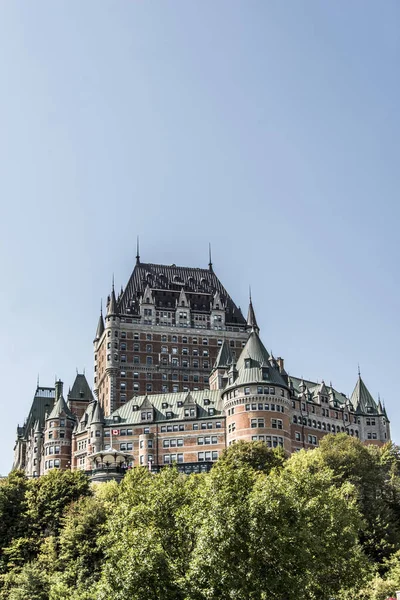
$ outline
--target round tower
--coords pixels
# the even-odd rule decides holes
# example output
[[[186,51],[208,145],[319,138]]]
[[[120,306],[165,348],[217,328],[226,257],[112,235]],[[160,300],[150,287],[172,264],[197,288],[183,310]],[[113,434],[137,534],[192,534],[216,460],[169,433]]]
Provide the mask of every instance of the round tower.
[[[227,446],[239,440],[250,441],[260,441],[266,443],[268,447],[282,447],[290,454],[291,450],[290,414],[290,389],[281,374],[277,363],[268,353],[261,341],[258,332],[258,327],[252,327],[249,338],[240,356],[236,365],[232,365],[228,373],[228,384],[222,394],[226,416]],[[254,310],[251,304],[251,321],[256,324]]]

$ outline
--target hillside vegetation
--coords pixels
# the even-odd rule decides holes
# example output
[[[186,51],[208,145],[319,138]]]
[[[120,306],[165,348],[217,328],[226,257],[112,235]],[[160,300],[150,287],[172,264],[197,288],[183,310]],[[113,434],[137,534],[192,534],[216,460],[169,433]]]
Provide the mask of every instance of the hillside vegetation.
[[[315,450],[295,454],[287,459],[280,450],[271,450],[261,443],[239,443],[227,449],[209,474],[185,476],[168,467],[153,476],[144,468],[135,468],[128,472],[121,484],[110,483],[92,487],[83,473],[53,471],[39,479],[27,480],[21,472],[13,472],[0,482],[0,600],[229,600],[279,600],[350,599],[382,600],[400,588],[400,457],[398,447],[389,444],[381,448],[363,446],[358,440],[343,435],[327,435]]]

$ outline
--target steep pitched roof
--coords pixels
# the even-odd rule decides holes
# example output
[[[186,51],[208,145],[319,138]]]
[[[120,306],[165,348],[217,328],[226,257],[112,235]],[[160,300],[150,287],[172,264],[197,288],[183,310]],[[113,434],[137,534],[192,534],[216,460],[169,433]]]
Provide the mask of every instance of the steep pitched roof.
[[[238,376],[233,385],[235,386],[245,384],[258,382],[266,385],[270,384],[288,387],[278,368],[272,365],[269,361],[270,356],[267,351],[260,338],[257,331],[253,329],[241,353],[236,366],[238,372]]]
[[[107,315],[115,315],[119,313],[118,308],[117,302],[115,294],[114,285],[113,285],[109,303],[108,302],[107,311]]]
[[[103,316],[102,312],[101,312],[98,323],[96,333],[95,340],[99,340],[101,337],[105,329]]]
[[[36,427],[37,422],[39,422],[39,427],[43,428],[45,423],[46,413],[49,413],[53,407],[55,399],[55,387],[49,387],[37,386],[32,404],[25,424],[23,428],[23,435],[28,435],[32,427]]]
[[[154,290],[156,305],[161,306],[169,302],[170,308],[174,308],[183,288],[192,309],[196,310],[195,305],[201,310],[208,311],[214,295],[217,291],[226,308],[226,322],[230,324],[238,324],[245,325],[246,322],[240,310],[235,304],[213,271],[209,269],[190,268],[173,265],[163,265],[139,262],[135,266],[131,276],[119,301],[118,308],[121,314],[138,314],[138,298],[142,296],[148,284]]]
[[[250,334],[248,339],[241,353],[237,362],[237,367],[238,371],[244,367],[244,363],[245,359],[250,358],[254,364],[254,365],[259,367],[263,365],[268,366],[270,356],[268,352],[262,342],[257,332],[254,329]]]
[[[71,389],[68,394],[68,401],[74,400],[85,401],[89,402],[93,400],[93,395],[85,376],[85,374],[81,374],[77,373],[75,380]]]
[[[247,324],[248,328],[253,329],[257,331],[259,331],[259,329],[256,318],[254,309],[251,298],[250,297],[248,312],[247,320]]]
[[[99,402],[95,400],[95,405],[92,413],[90,422],[93,423],[103,423],[104,421],[104,414]]]
[[[366,414],[378,414],[378,407],[376,402],[370,393],[359,374],[358,380],[351,396],[350,400],[356,411],[356,412]]]
[[[224,339],[222,345],[219,350],[216,360],[213,367],[213,370],[220,368],[225,368],[233,363],[233,358],[231,350],[229,345],[226,339]]]
[[[47,419],[52,419],[57,418],[61,415],[64,414],[68,417],[74,419],[76,418],[70,410],[63,396],[61,395],[55,403],[51,412]]]

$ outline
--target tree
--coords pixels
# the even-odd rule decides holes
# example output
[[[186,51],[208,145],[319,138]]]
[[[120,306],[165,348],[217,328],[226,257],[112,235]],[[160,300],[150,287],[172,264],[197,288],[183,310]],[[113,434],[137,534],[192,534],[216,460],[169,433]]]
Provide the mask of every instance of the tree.
[[[26,520],[25,516],[26,504],[26,499],[25,497],[28,486],[28,481],[22,471],[12,471],[8,476],[0,481],[0,546],[1,550],[0,568],[0,572],[5,572],[7,559],[4,554],[4,549],[14,540],[24,535],[26,528]]]
[[[46,537],[52,534],[57,534],[61,526],[63,513],[70,504],[83,496],[88,496],[92,494],[88,478],[80,471],[61,471],[53,468],[48,474],[36,479],[30,480],[28,489],[26,493],[26,514],[29,522],[32,535],[38,535],[42,537]]]
[[[117,503],[107,522],[105,534],[101,542],[106,558],[99,587],[98,597],[122,600],[137,600],[162,598],[166,600],[183,600],[185,579],[192,541],[192,530],[190,524],[191,507],[193,495],[201,481],[201,477],[188,477],[179,473],[176,469],[164,469],[158,476],[151,475],[145,468],[136,468],[128,473],[121,484]]]
[[[381,448],[374,446],[365,446],[360,441],[345,434],[328,435],[323,438],[317,451],[322,463],[332,469],[336,481],[339,486],[345,481],[352,483],[357,489],[359,505],[364,521],[360,535],[360,539],[367,554],[375,561],[383,565],[385,559],[389,557],[392,552],[400,549],[400,498],[399,455],[398,448],[392,444],[388,444]]]
[[[198,519],[196,541],[192,554],[186,580],[188,592],[187,597],[193,599],[209,599],[218,598],[222,600],[233,598],[240,600],[253,597],[254,582],[249,575],[248,563],[250,558],[250,531],[251,517],[249,507],[249,498],[256,479],[263,476],[247,465],[232,465],[231,461],[221,461],[206,477],[204,486],[194,503],[193,510]]]
[[[235,469],[246,465],[257,471],[261,471],[268,474],[273,468],[279,468],[283,466],[286,458],[284,450],[280,447],[272,449],[262,442],[251,442],[239,441],[225,449],[216,464],[219,465],[223,464]]]
[[[291,457],[280,472],[274,471],[267,477],[258,478],[250,497],[251,557],[249,561],[249,574],[257,587],[257,593],[254,597],[281,600],[327,598],[361,583],[365,577],[366,561],[358,541],[358,532],[361,522],[354,487],[348,482],[335,486],[333,471],[319,465],[319,457],[313,452],[302,451]]]

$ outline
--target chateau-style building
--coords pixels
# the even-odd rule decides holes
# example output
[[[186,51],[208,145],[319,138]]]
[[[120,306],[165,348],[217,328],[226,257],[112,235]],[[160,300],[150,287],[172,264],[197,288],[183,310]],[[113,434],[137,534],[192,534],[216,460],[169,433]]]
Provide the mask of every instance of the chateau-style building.
[[[350,398],[328,385],[288,376],[282,358],[275,358],[263,346],[251,298],[246,320],[215,274],[210,260],[208,270],[141,263],[138,254],[135,267],[126,287],[117,296],[113,284],[105,315],[100,314],[94,342],[94,396],[83,374],[78,374],[65,402],[61,381],[52,388],[37,388],[31,409],[25,424],[17,429],[14,467],[24,469],[28,476],[38,476],[53,468],[83,469],[96,481],[121,477],[125,469],[135,465],[145,465],[154,470],[175,463],[185,472],[197,472],[209,469],[225,447],[239,440],[261,441],[272,447],[282,446],[288,453],[317,446],[320,439],[328,433],[346,432],[365,443],[381,445],[390,440],[389,421],[384,407],[371,396],[360,375]]]

